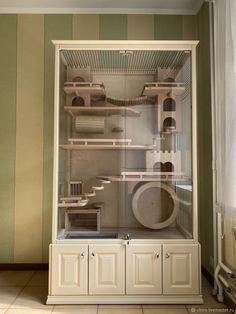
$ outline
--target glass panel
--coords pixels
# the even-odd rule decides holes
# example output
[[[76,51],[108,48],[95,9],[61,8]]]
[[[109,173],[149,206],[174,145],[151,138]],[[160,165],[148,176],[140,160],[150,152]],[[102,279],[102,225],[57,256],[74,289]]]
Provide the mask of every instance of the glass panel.
[[[60,125],[59,140],[60,144],[59,163],[59,202],[58,236],[64,238],[76,237],[75,234],[91,237],[91,231],[98,235],[111,234],[116,237],[126,237],[128,233],[134,238],[192,238],[193,219],[192,208],[191,107],[191,51],[138,51],[132,50],[110,51],[62,50],[60,72]]]
[[[224,236],[222,240],[223,242],[223,261],[232,271],[236,271],[236,254],[235,250],[236,240],[236,219],[233,218],[226,215],[224,218],[223,227],[224,225]]]

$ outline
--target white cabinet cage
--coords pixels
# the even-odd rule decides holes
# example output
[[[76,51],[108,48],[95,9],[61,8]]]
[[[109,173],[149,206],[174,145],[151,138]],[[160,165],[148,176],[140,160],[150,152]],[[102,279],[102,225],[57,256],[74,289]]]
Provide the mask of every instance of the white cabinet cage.
[[[54,41],[55,49],[55,111],[53,217],[53,235],[50,253],[49,293],[47,303],[51,304],[116,303],[202,303],[200,275],[200,247],[198,242],[197,197],[196,106],[196,41]]]

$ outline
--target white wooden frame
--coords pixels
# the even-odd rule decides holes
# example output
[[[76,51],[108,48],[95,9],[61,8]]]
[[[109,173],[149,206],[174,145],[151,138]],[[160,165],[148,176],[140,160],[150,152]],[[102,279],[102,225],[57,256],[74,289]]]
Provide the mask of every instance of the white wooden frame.
[[[198,181],[197,174],[197,121],[196,98],[196,47],[199,41],[118,41],[78,41],[70,40],[66,41],[56,40],[52,42],[55,46],[55,71],[54,112],[54,156],[53,179],[53,210],[52,243],[62,243],[62,240],[57,240],[58,210],[57,196],[58,194],[58,162],[59,140],[59,75],[60,53],[61,49],[70,50],[78,49],[83,50],[163,50],[175,51],[190,50],[192,53],[192,130],[192,171],[193,193],[193,239],[178,240],[176,239],[170,240],[176,243],[198,243],[198,214],[197,185]],[[169,242],[169,240],[161,240],[161,243]],[[66,242],[71,240],[66,240]]]

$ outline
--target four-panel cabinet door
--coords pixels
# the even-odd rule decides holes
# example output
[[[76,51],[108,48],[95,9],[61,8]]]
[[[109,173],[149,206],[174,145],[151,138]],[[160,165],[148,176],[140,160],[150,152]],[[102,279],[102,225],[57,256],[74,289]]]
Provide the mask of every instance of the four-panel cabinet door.
[[[191,294],[199,294],[199,257],[198,252],[199,248],[198,244],[194,245],[180,245],[177,244],[173,245],[163,245],[163,293],[166,295]]]
[[[126,294],[136,295],[137,294],[162,294],[162,254],[161,245],[131,244],[126,247]]]
[[[87,293],[88,262],[87,261],[88,249],[88,245],[56,245],[52,247],[51,279],[52,283],[52,295],[86,295]]]
[[[129,245],[116,244],[70,245],[53,245],[51,252],[51,294],[56,295],[156,295],[160,294],[169,295],[192,295],[200,293],[199,272],[199,245],[165,244],[133,244],[131,240]]]
[[[125,246],[118,244],[98,244],[96,245],[89,245],[89,293],[91,295],[121,295],[125,294]]]

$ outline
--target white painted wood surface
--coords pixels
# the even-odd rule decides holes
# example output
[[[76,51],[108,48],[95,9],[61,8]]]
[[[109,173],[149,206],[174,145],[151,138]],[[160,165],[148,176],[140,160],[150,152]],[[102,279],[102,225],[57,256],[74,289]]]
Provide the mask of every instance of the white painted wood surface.
[[[66,82],[64,85],[64,91],[69,94],[71,93],[75,93],[77,95],[88,95],[86,94],[95,95],[105,95],[105,89],[103,84],[96,83],[90,82]]]
[[[199,260],[198,255],[199,245],[185,245],[169,244],[167,245],[163,245],[163,294],[168,295],[174,295],[187,294],[191,295],[195,294],[199,294]]]
[[[199,244],[161,244],[155,243],[151,244],[139,242],[128,244],[128,240],[121,244],[109,244],[110,240],[105,240],[103,244],[91,244],[88,251],[88,244],[74,244],[52,245],[51,250],[50,271],[50,295],[47,301],[49,305],[53,301],[58,304],[65,302],[69,304],[76,304],[76,300],[72,296],[79,296],[78,305],[82,302],[93,304],[98,303],[104,304],[121,303],[120,295],[124,298],[124,304],[131,303],[143,304],[162,303],[202,303],[202,299],[200,285]],[[138,299],[136,295],[141,295]],[[155,299],[151,297],[155,294]],[[81,242],[86,243],[86,240]]]
[[[111,304],[118,304],[122,305],[127,304],[135,304],[133,305],[142,304],[164,304],[162,305],[171,304],[175,305],[178,304],[193,304],[193,308],[197,304],[203,304],[203,300],[202,295],[178,295],[174,296],[160,295],[161,296],[153,295],[137,295],[107,296],[102,295],[98,296],[77,296],[48,296],[47,300],[47,304]]]
[[[48,304],[81,304],[85,303],[96,304],[110,304],[114,303],[125,304],[151,304],[155,303],[190,304],[202,303],[200,292],[199,252],[197,222],[197,148],[196,125],[196,59],[195,52],[197,41],[75,41],[53,41],[56,45],[55,88],[55,113],[54,170],[53,215],[53,243],[50,262],[50,281]],[[147,291],[142,283],[142,277],[148,282],[147,286],[152,284],[157,287],[159,283],[155,282],[156,270],[148,271],[146,279],[142,264],[145,259],[152,265],[150,253],[144,250],[140,245],[147,247],[153,244],[158,245],[163,249],[163,258],[158,261],[163,264],[163,294],[152,295],[151,289],[143,294],[136,293],[132,295],[125,295],[125,287],[131,284],[128,278],[128,261],[125,265],[125,250],[128,257],[128,248],[120,243],[121,239],[91,240],[59,240],[57,234],[58,219],[57,215],[58,207],[58,158],[59,136],[59,55],[60,49],[72,50],[76,49],[97,50],[163,50],[192,50],[192,104],[193,118],[192,122],[193,140],[193,229],[193,239],[161,239],[157,240],[151,239],[145,240],[141,239],[137,244],[138,252],[130,252],[131,256],[137,256],[143,253],[144,258],[139,256],[137,264],[140,263],[139,272],[139,278],[140,290]],[[73,144],[63,148],[70,149],[75,149]],[[122,145],[117,149],[125,149],[128,145]],[[82,145],[78,145],[77,149],[83,149]],[[142,149],[141,147],[131,147],[135,149]],[[153,279],[149,274],[154,274]],[[166,257],[167,252],[170,256]],[[143,149],[152,149],[148,147]],[[91,110],[87,108],[83,110]]]
[[[154,245],[150,244],[144,245],[135,245],[131,244],[126,246],[126,295],[134,295],[138,294],[145,295],[150,295],[155,294],[157,295],[162,293],[162,249],[161,245]]]
[[[60,149],[61,148],[69,150],[126,150],[151,150],[153,149],[153,146],[149,145],[140,145],[126,144],[128,145],[122,144],[117,144],[113,145],[109,144],[100,144],[96,143],[98,144],[64,144],[60,145]]]
[[[83,107],[69,106],[65,106],[64,109],[73,116],[84,115],[96,115],[109,116],[116,115],[129,116],[138,117],[142,114],[140,112],[132,108],[122,106],[118,107],[107,106],[101,107]]]
[[[90,245],[89,248],[89,295],[120,295],[125,294],[125,247],[122,245],[115,245],[105,244],[101,245]]]
[[[52,295],[87,295],[87,287],[88,265],[88,244],[81,245],[52,245],[51,264],[51,291]]]

